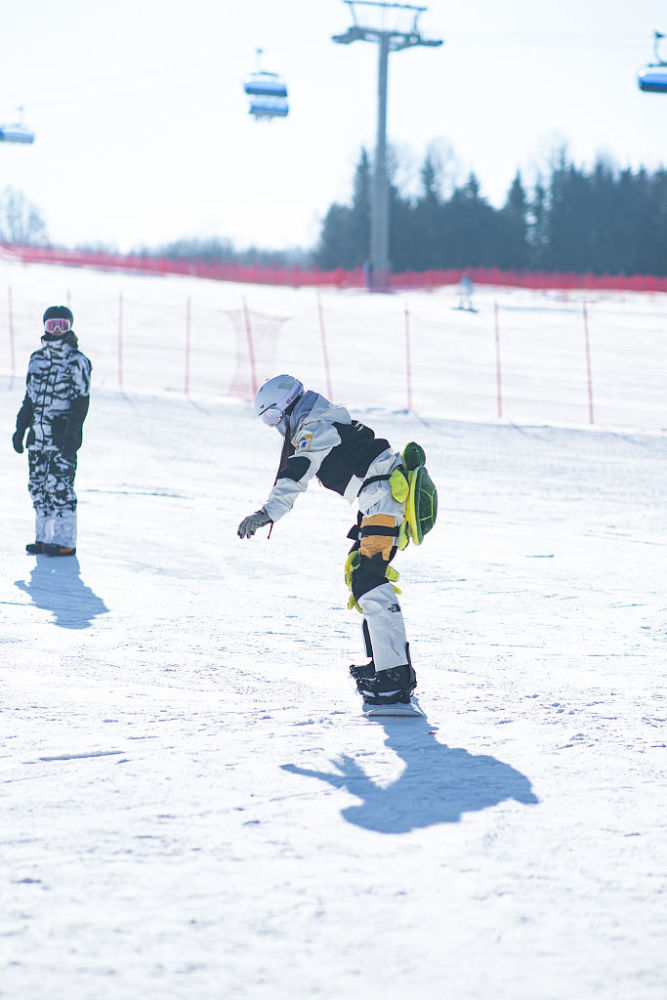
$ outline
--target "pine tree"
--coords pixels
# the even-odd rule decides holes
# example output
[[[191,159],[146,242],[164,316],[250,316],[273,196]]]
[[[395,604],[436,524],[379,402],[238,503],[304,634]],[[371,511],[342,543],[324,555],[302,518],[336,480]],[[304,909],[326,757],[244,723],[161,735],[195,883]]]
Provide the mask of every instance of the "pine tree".
[[[426,270],[438,267],[441,256],[441,235],[442,227],[441,170],[432,152],[428,151],[420,169],[421,193],[414,207],[415,249],[411,267],[415,270]]]
[[[528,233],[528,207],[526,194],[522,182],[520,172],[517,171],[509,191],[506,202],[500,213],[501,235],[502,242],[498,264],[501,268],[522,269],[527,268],[529,256]]]
[[[339,267],[350,269],[360,267],[368,260],[370,249],[371,168],[367,152],[362,148],[360,158],[356,168],[353,183],[352,205],[348,206],[335,203],[331,205],[324,219],[318,245],[314,253],[314,259],[317,265],[324,270],[332,270]]]
[[[645,170],[619,172],[600,156],[589,172],[569,162],[564,148],[551,165],[550,177],[537,180],[531,193],[527,193],[517,170],[501,210],[494,209],[483,196],[474,172],[444,200],[442,194],[442,177],[438,158],[429,151],[420,168],[421,192],[415,197],[406,197],[395,182],[396,154],[390,156],[390,259],[393,272],[446,268],[469,269],[477,266],[571,272],[667,274],[667,173],[663,168],[652,176]],[[355,171],[351,206],[332,204],[325,218],[316,260],[325,269],[360,266],[369,256],[371,170],[367,153],[363,150]]]

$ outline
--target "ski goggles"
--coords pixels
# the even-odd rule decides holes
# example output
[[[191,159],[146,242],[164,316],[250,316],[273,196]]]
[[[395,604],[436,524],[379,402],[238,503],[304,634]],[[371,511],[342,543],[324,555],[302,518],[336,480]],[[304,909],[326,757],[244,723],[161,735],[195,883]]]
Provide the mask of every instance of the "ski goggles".
[[[63,334],[70,331],[72,324],[70,320],[65,318],[52,318],[45,321],[44,325],[46,333],[53,334],[57,331]]]
[[[273,427],[277,426],[282,419],[283,413],[278,407],[269,407],[261,413],[261,418],[266,425]]]

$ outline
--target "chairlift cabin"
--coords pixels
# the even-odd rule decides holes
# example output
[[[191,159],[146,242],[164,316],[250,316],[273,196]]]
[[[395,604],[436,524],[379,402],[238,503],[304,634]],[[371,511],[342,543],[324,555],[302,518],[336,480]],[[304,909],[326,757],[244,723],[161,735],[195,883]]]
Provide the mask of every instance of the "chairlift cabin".
[[[253,115],[256,119],[270,119],[276,117],[287,117],[289,111],[289,107],[287,101],[279,97],[263,96],[257,96],[251,98],[249,109],[249,113]]]
[[[263,70],[258,66],[257,70],[248,76],[244,82],[244,91],[250,99],[249,106],[249,113],[253,115],[256,120],[264,119],[269,120],[275,117],[286,117],[290,111],[287,99],[288,93],[285,81],[279,74]],[[257,50],[258,62],[262,50]]]
[[[662,93],[667,93],[667,63],[654,65],[650,64],[641,69],[638,75],[638,81],[639,89],[645,92]]]
[[[667,61],[661,58],[658,50],[660,40],[666,37],[664,34],[656,31],[654,33],[654,50],[656,62],[648,64],[641,69],[638,74],[638,83],[639,89],[645,92],[662,93],[667,93]]]
[[[21,124],[12,124],[10,125],[0,125],[0,142],[17,143],[29,144],[34,142],[35,136],[33,132]]]
[[[282,98],[287,98],[287,88],[283,79],[277,74],[265,71],[262,71],[251,74],[245,81],[244,86],[245,93],[251,96],[270,96]]]

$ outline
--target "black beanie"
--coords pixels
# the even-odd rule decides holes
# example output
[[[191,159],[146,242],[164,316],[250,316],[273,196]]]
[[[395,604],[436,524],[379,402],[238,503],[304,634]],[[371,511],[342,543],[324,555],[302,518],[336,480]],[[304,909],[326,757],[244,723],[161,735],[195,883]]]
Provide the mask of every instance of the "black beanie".
[[[55,305],[47,308],[43,315],[43,324],[49,319],[69,319],[71,326],[73,323],[73,313],[67,306],[59,305]]]

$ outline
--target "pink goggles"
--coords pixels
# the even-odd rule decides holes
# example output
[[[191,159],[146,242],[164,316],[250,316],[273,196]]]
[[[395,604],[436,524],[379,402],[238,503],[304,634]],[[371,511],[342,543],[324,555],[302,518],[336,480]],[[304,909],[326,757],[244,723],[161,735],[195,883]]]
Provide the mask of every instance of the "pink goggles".
[[[269,407],[261,413],[261,418],[264,422],[266,424],[273,427],[278,425],[282,419],[283,413],[278,407]]]
[[[72,324],[70,320],[65,318],[53,318],[51,319],[47,319],[44,324],[45,330],[48,334],[53,334],[57,331],[63,334],[68,332],[71,328]]]

